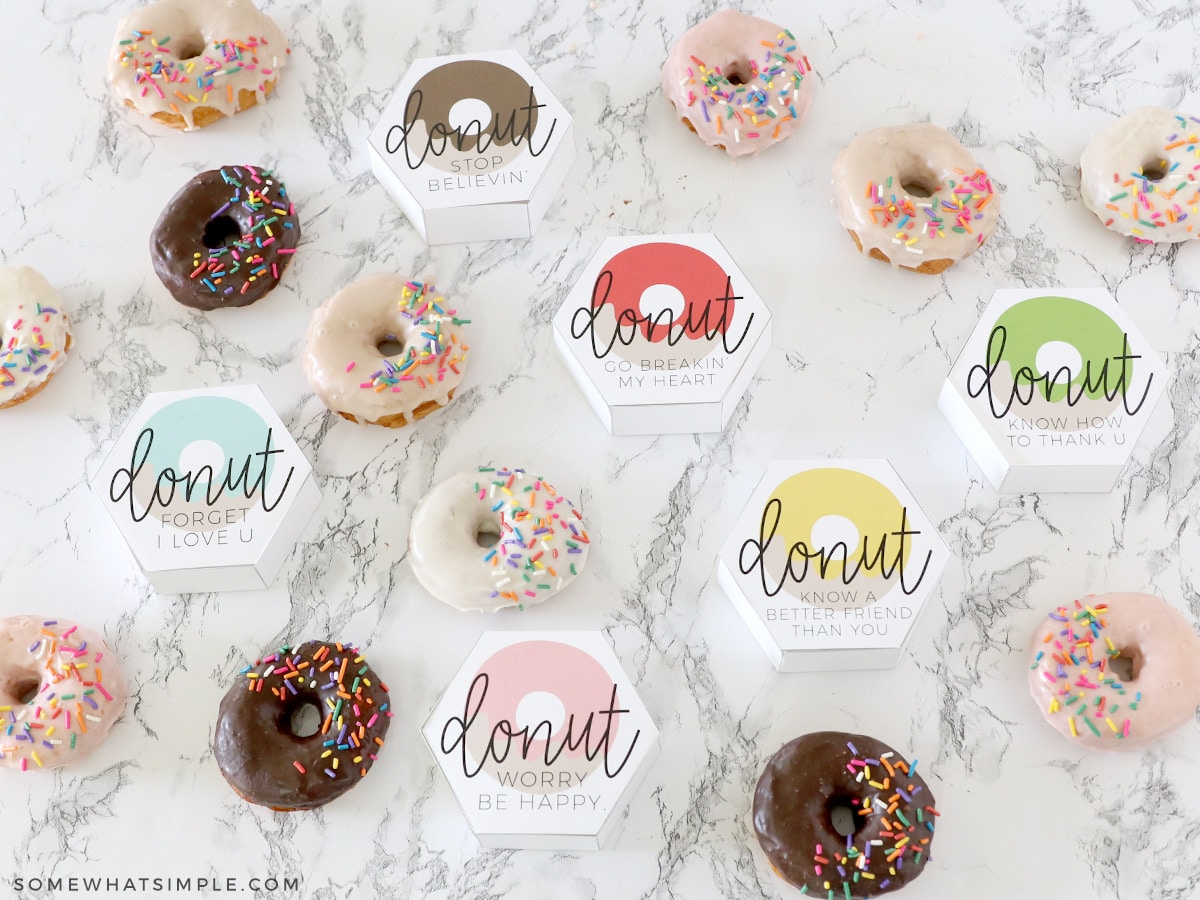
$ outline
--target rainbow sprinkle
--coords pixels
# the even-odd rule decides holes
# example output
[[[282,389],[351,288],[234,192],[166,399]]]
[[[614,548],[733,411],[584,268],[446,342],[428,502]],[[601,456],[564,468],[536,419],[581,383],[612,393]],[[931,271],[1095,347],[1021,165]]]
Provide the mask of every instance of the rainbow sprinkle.
[[[6,399],[3,392],[7,389],[23,393],[27,387],[49,371],[58,360],[63,347],[58,347],[46,332],[58,329],[42,328],[51,325],[53,318],[60,315],[57,309],[37,304],[35,308],[27,310],[25,304],[17,304],[14,316],[3,322],[0,331],[0,403]]]
[[[921,238],[937,239],[946,237],[947,229],[956,234],[973,233],[972,223],[984,217],[983,210],[994,196],[994,188],[986,171],[979,169],[969,175],[959,169],[954,169],[957,178],[949,178],[944,185],[939,184],[927,199],[910,197],[890,176],[884,184],[868,182],[864,195],[872,204],[869,209],[872,222],[882,228],[894,232],[892,241],[919,255],[925,251],[916,246]],[[977,242],[982,243],[985,234],[977,233]]]
[[[79,735],[87,735],[89,728],[107,732],[106,720],[112,716],[114,698],[104,684],[101,665],[104,655],[102,646],[93,647],[77,633],[78,625],[50,620],[42,622],[35,641],[28,649],[33,665],[40,673],[41,683],[35,696],[27,703],[0,706],[0,761],[24,771],[64,764],[76,747]]]
[[[590,542],[579,511],[551,485],[539,476],[531,476],[522,469],[480,467],[481,478],[475,483],[475,493],[480,504],[486,507],[488,514],[498,516],[499,541],[482,556],[492,575],[494,589],[488,597],[505,599],[518,606],[542,600],[562,587],[567,577],[576,575]]]
[[[389,334],[386,339],[395,341],[403,336],[405,347],[403,357],[397,360],[386,358],[382,360],[382,366],[359,384],[359,388],[372,390],[378,393],[389,390],[398,393],[404,390],[404,382],[415,382],[421,387],[442,381],[449,370],[460,375],[460,368],[470,347],[460,342],[457,330],[445,326],[469,324],[470,320],[457,317],[456,310],[446,308],[444,299],[432,284],[409,281],[405,283],[397,303],[398,310],[408,326],[407,334],[400,336]],[[354,361],[345,366],[347,373],[354,368]]]
[[[1120,650],[1105,633],[1107,604],[1090,605],[1076,599],[1073,608],[1059,606],[1048,618],[1060,625],[1042,639],[1047,646],[1036,654],[1030,670],[1040,670],[1041,678],[1055,691],[1047,710],[1049,714],[1066,714],[1072,737],[1079,737],[1085,727],[1094,737],[1121,740],[1129,736],[1142,694],[1137,691],[1130,700],[1124,684],[1110,671],[1111,661],[1120,656]]]
[[[303,691],[315,693],[324,716],[319,733],[322,737],[313,756],[294,760],[293,765],[301,777],[311,776],[332,779],[365,776],[384,743],[382,736],[392,715],[386,684],[378,680],[357,648],[339,643],[309,641],[297,647],[285,646],[241,670],[249,692],[271,691],[284,706]]]
[[[719,66],[710,66],[695,56],[690,57],[694,66],[687,67],[687,75],[681,82],[687,89],[689,108],[698,105],[705,123],[716,123],[716,134],[729,133],[736,144],[743,139],[779,138],[782,122],[799,118],[796,107],[799,97],[799,88],[804,78],[812,69],[807,57],[799,55],[795,38],[789,30],[778,33],[775,42],[761,41],[765,49],[760,59],[750,59],[750,72],[744,80],[733,73],[723,73]]]
[[[1151,180],[1140,165],[1135,172],[1126,173],[1114,172],[1112,192],[1105,207],[1113,213],[1103,224],[1110,227],[1119,216],[1130,224],[1129,234],[1141,243],[1151,242],[1153,232],[1170,224],[1183,222],[1200,209],[1200,186],[1196,177],[1200,170],[1200,154],[1200,137],[1195,130],[1200,118],[1175,115],[1179,130],[1165,136],[1162,150],[1164,158],[1158,161],[1165,173],[1158,181]],[[1187,223],[1185,231],[1192,234],[1192,223]]]
[[[827,847],[817,842],[813,855],[813,874],[831,898],[853,896],[852,891],[871,890],[885,891],[906,861],[919,866],[929,861],[929,848],[935,828],[934,821],[940,814],[933,805],[924,805],[919,796],[924,787],[909,780],[918,765],[916,759],[910,764],[892,751],[881,754],[879,759],[862,757],[852,743],[847,742],[850,760],[845,766],[857,783],[875,791],[862,799],[850,798],[848,802],[855,808],[853,814],[875,823],[856,826],[854,833],[847,835],[845,847]],[[873,835],[870,839],[863,838],[859,847],[855,840],[856,834]]]

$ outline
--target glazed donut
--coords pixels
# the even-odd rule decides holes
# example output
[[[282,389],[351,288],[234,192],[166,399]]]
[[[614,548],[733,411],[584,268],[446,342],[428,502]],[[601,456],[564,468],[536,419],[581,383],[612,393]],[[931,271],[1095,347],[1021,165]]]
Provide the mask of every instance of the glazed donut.
[[[951,134],[930,123],[878,128],[855,138],[838,157],[833,166],[833,193],[841,224],[847,229],[861,252],[896,266],[936,275],[977,250],[993,233],[998,222],[998,201],[991,178]]]
[[[733,157],[754,154],[792,135],[802,122],[811,103],[813,88],[812,68],[790,31],[770,22],[728,9],[716,13],[687,31],[669,53],[661,73],[664,95],[673,105],[681,121],[710,146],[718,147]]]
[[[36,270],[26,267],[0,267],[0,410],[25,402],[43,390],[60,368],[65,364],[72,341],[71,323],[66,313],[61,310],[61,299],[58,293]]]
[[[919,876],[929,858],[937,812],[933,796],[921,776],[915,774],[916,760],[910,764],[884,743],[868,736],[820,731],[788,741],[768,762],[756,786],[753,808],[754,829],[761,845],[775,873],[810,896],[860,900],[900,889]]]
[[[586,562],[590,540],[578,509],[545,480],[522,469],[480,467],[476,472],[459,474],[438,484],[420,501],[413,514],[409,541],[410,561],[418,581],[437,599],[459,610],[494,611],[543,603],[576,578]]]
[[[376,760],[392,715],[387,688],[356,648],[340,643],[309,641],[294,647],[286,646],[244,668],[220,704],[214,739],[215,758],[224,778],[243,800],[281,812],[320,807],[350,790],[366,775]],[[311,713],[305,728],[304,714]]]
[[[23,771],[74,764],[101,745],[124,709],[128,691],[124,677],[100,635],[71,621],[24,615],[0,619],[0,766]]]
[[[224,307],[243,307],[255,302],[276,287],[301,237],[299,221],[285,187],[270,170],[244,164],[207,171],[195,176],[167,203],[151,234],[150,247],[154,271],[174,298],[183,305],[206,311]]]
[[[1085,747],[1098,750],[1126,750],[1145,746],[1192,719],[1200,702],[1200,639],[1184,616],[1158,597],[1139,593],[1112,593],[1088,596],[1067,606],[1058,606],[1036,629],[1031,645],[1030,690],[1048,722],[1060,732]]]
[[[470,321],[458,317],[432,285],[409,281],[395,274],[378,273],[359,280],[340,290],[313,313],[307,332],[303,369],[315,394],[331,409],[350,421],[389,427],[401,427],[448,404],[463,378],[469,347],[464,343],[459,326]]]
[[[1091,138],[1081,157],[1081,194],[1085,205],[1111,230],[1143,242],[1181,242],[1200,235],[1194,227],[1200,218],[1200,119],[1159,108],[1143,107],[1123,117]]]
[[[281,29],[248,0],[159,0],[130,14],[119,23],[107,67],[107,79],[118,101],[161,123],[189,132],[256,105],[273,91],[279,72],[291,52]]]

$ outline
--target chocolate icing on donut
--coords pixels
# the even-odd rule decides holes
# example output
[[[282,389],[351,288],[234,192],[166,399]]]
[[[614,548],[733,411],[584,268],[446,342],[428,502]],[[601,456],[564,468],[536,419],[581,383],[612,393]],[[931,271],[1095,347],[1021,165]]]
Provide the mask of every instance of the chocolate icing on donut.
[[[250,305],[275,287],[300,239],[300,224],[285,187],[268,169],[246,165],[228,166],[198,174],[173,197],[160,216],[151,235],[150,247],[154,270],[175,299],[183,305],[202,310]]]
[[[320,807],[354,787],[370,769],[383,742],[391,716],[388,690],[355,647],[338,643],[310,641],[295,647],[285,647],[245,668],[221,702],[214,740],[215,757],[222,773],[234,790],[247,801],[282,811]],[[305,737],[296,735],[293,716],[304,706],[316,706],[321,718],[315,733]]]
[[[767,764],[755,791],[753,815],[756,834],[772,866],[784,879],[813,896],[859,899],[899,889],[922,873],[934,835],[935,801],[925,782],[906,760],[882,742],[867,736],[833,732],[819,732],[801,736],[784,745]],[[834,810],[840,806],[852,810],[854,831],[845,837],[835,827]]]

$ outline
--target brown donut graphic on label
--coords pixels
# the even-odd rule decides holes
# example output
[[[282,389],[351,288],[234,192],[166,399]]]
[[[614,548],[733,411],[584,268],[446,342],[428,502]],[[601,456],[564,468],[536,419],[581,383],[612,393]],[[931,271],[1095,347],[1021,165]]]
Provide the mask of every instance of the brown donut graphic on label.
[[[694,362],[711,354],[727,355],[736,351],[748,333],[753,315],[744,322],[735,319],[738,301],[731,277],[719,263],[695,247],[673,242],[647,242],[621,250],[603,265],[593,287],[589,308],[577,311],[571,327],[576,338],[591,340],[593,353],[600,359],[611,353],[628,360],[661,360],[669,358]]]
[[[389,152],[395,152],[401,141],[406,145],[403,150],[410,169],[426,165],[457,175],[479,175],[502,170],[528,149],[534,155],[541,151],[530,143],[538,125],[540,104],[533,88],[524,77],[505,65],[485,60],[460,60],[441,65],[424,74],[411,89],[404,111],[404,122],[397,137],[389,136]]]

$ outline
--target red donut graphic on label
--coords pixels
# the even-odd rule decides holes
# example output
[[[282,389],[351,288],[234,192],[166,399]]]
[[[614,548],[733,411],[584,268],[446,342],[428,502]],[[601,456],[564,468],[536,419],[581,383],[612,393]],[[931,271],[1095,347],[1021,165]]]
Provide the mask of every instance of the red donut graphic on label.
[[[608,711],[619,710],[614,681],[601,664],[585,651],[561,642],[536,640],[504,647],[482,663],[473,677],[469,706],[476,714],[466,737],[468,754],[475,760],[485,760],[482,769],[504,787],[531,794],[548,794],[577,789],[590,774],[605,766],[607,753],[619,762],[626,753],[617,743],[621,717]]]
[[[635,330],[648,342],[712,341],[727,334],[736,310],[730,276],[718,263],[700,249],[677,243],[653,242],[635,245],[619,252],[602,267],[592,294],[593,312],[603,306],[611,307],[620,343],[629,343],[623,338]]]

